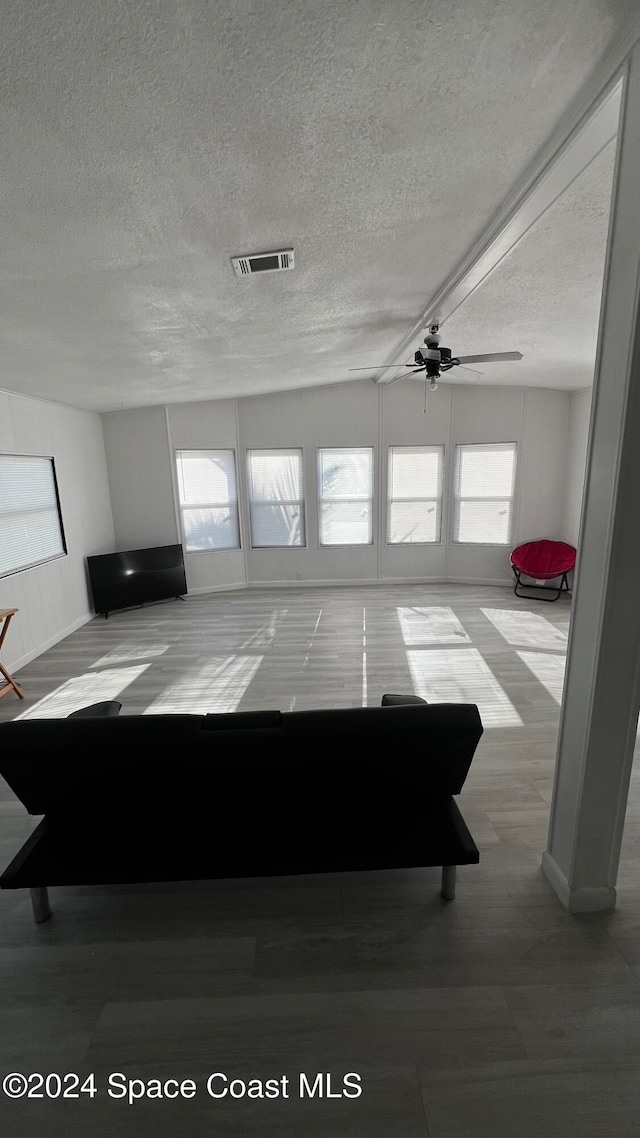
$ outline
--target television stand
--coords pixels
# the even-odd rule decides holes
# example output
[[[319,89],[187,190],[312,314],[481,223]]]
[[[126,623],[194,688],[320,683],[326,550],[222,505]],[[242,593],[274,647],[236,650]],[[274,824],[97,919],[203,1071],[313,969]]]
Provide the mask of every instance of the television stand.
[[[165,603],[169,600],[177,600],[186,601],[186,597],[182,595],[177,595],[173,598],[164,598],[157,601],[149,602],[142,602],[138,605],[132,606],[126,606],[125,608],[114,610],[108,610],[104,612],[105,620],[108,619],[109,613],[115,611],[121,612],[132,611],[136,609],[140,609],[151,605],[155,605]]]

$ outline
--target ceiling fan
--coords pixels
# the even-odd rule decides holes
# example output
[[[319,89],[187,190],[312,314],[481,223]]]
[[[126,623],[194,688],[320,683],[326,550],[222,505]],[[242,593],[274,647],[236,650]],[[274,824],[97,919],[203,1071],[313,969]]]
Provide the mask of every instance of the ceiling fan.
[[[521,360],[523,357],[521,352],[511,352],[480,354],[457,357],[452,355],[451,349],[440,345],[439,324],[433,323],[428,326],[428,333],[424,340],[424,344],[414,353],[414,361],[410,363],[399,363],[387,365],[373,365],[367,368],[351,368],[350,371],[364,370],[369,371],[392,367],[409,367],[413,373],[423,372],[431,390],[437,390],[437,381],[442,373],[454,367],[474,363],[504,362]],[[402,377],[400,374],[389,381],[391,383]]]

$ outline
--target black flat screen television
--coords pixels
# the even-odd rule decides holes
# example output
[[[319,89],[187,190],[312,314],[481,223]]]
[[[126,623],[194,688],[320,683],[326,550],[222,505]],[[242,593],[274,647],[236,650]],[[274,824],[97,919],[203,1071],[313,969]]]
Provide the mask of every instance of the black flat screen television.
[[[182,544],[126,551],[113,554],[91,556],[87,558],[88,569],[95,610],[107,616],[110,611],[181,596],[187,592]]]

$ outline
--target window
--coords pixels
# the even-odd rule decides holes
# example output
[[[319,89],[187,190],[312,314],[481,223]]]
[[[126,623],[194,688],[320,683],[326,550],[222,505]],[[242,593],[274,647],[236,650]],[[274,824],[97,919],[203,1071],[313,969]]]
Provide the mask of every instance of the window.
[[[373,449],[369,447],[321,449],[318,454],[320,507],[320,545],[342,545],[373,544],[372,522],[373,510]]]
[[[12,455],[0,455],[0,576],[27,568],[66,554],[53,458],[47,457]]]
[[[389,447],[387,539],[389,544],[404,543],[432,543],[440,541],[441,531],[442,478],[444,447],[440,446]]]
[[[234,450],[179,450],[177,454],[177,481],[185,548],[187,553],[240,548],[235,460]]]
[[[302,468],[302,453],[301,449],[287,450],[253,450],[248,452],[248,476],[252,547],[257,548],[282,547],[299,547],[305,545],[304,498]]]
[[[516,460],[516,443],[500,443],[496,444],[462,445],[456,447],[456,466],[454,500],[454,542],[506,545],[510,544]]]

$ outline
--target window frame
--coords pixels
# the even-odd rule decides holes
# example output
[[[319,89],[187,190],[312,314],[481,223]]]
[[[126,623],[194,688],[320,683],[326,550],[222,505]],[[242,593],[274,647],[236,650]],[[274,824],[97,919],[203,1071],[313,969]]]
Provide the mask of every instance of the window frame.
[[[512,546],[517,496],[517,488],[519,468],[518,457],[518,442],[514,440],[495,442],[456,443],[454,447],[453,464],[451,523],[451,545],[464,546],[504,549]],[[514,471],[510,496],[496,495],[473,498],[465,497],[459,493],[460,466],[459,455],[464,449],[483,450],[500,447],[513,447]],[[509,501],[510,507],[509,525],[507,539],[503,542],[479,541],[465,541],[456,537],[456,524],[459,520],[459,505],[460,501],[495,502]]]
[[[242,534],[240,522],[238,470],[236,449],[232,447],[176,447],[175,452],[175,458],[176,494],[184,556],[197,556],[203,554],[214,554],[242,551]],[[233,458],[235,481],[235,506],[236,528],[238,540],[235,545],[205,549],[188,550],[184,521],[184,511],[191,509],[226,509],[231,508],[228,502],[211,502],[183,505],[180,499],[180,480],[178,470],[178,456],[184,453],[215,454],[226,455],[231,454]]]
[[[316,447],[317,506],[318,512],[318,546],[322,549],[347,549],[352,548],[362,549],[375,547],[375,528],[376,524],[375,511],[376,488],[375,465],[375,449],[372,444],[364,445],[342,446],[325,445]],[[370,498],[351,498],[345,497],[328,499],[322,496],[322,473],[321,456],[324,451],[333,452],[343,451],[348,453],[367,451],[371,454],[371,468]],[[323,517],[322,506],[325,501],[330,502],[357,503],[368,502],[370,507],[370,540],[366,542],[327,543],[322,540]]]
[[[402,548],[443,546],[443,521],[445,498],[446,449],[445,443],[425,444],[419,444],[388,444],[387,478],[386,495],[386,546],[393,548]],[[439,479],[440,483],[440,498],[427,497],[413,498],[391,498],[391,492],[392,480],[391,475],[393,451],[411,451],[439,452],[440,457]],[[418,541],[414,542],[400,541],[392,542],[389,538],[391,506],[395,503],[414,503],[435,502],[437,511],[438,527],[438,537],[432,541]]]
[[[283,550],[298,550],[307,548],[306,484],[305,478],[304,449],[301,445],[294,447],[246,447],[246,496],[248,508],[248,526],[251,549],[262,550],[272,549]],[[270,454],[299,455],[300,461],[300,479],[301,499],[284,499],[280,501],[265,499],[256,499],[252,497],[251,454]],[[299,506],[302,525],[302,535],[304,540],[295,545],[278,544],[274,545],[254,544],[252,504],[267,505]]]
[[[8,451],[1,451],[0,458],[15,458],[28,460],[41,459],[48,461],[51,465],[54,494],[62,547],[61,552],[6,570],[0,570],[0,580],[24,571],[59,560],[64,557],[68,556],[68,551],[55,461],[55,457],[51,455],[33,454]],[[22,513],[32,513],[37,512],[32,510],[26,510]]]

